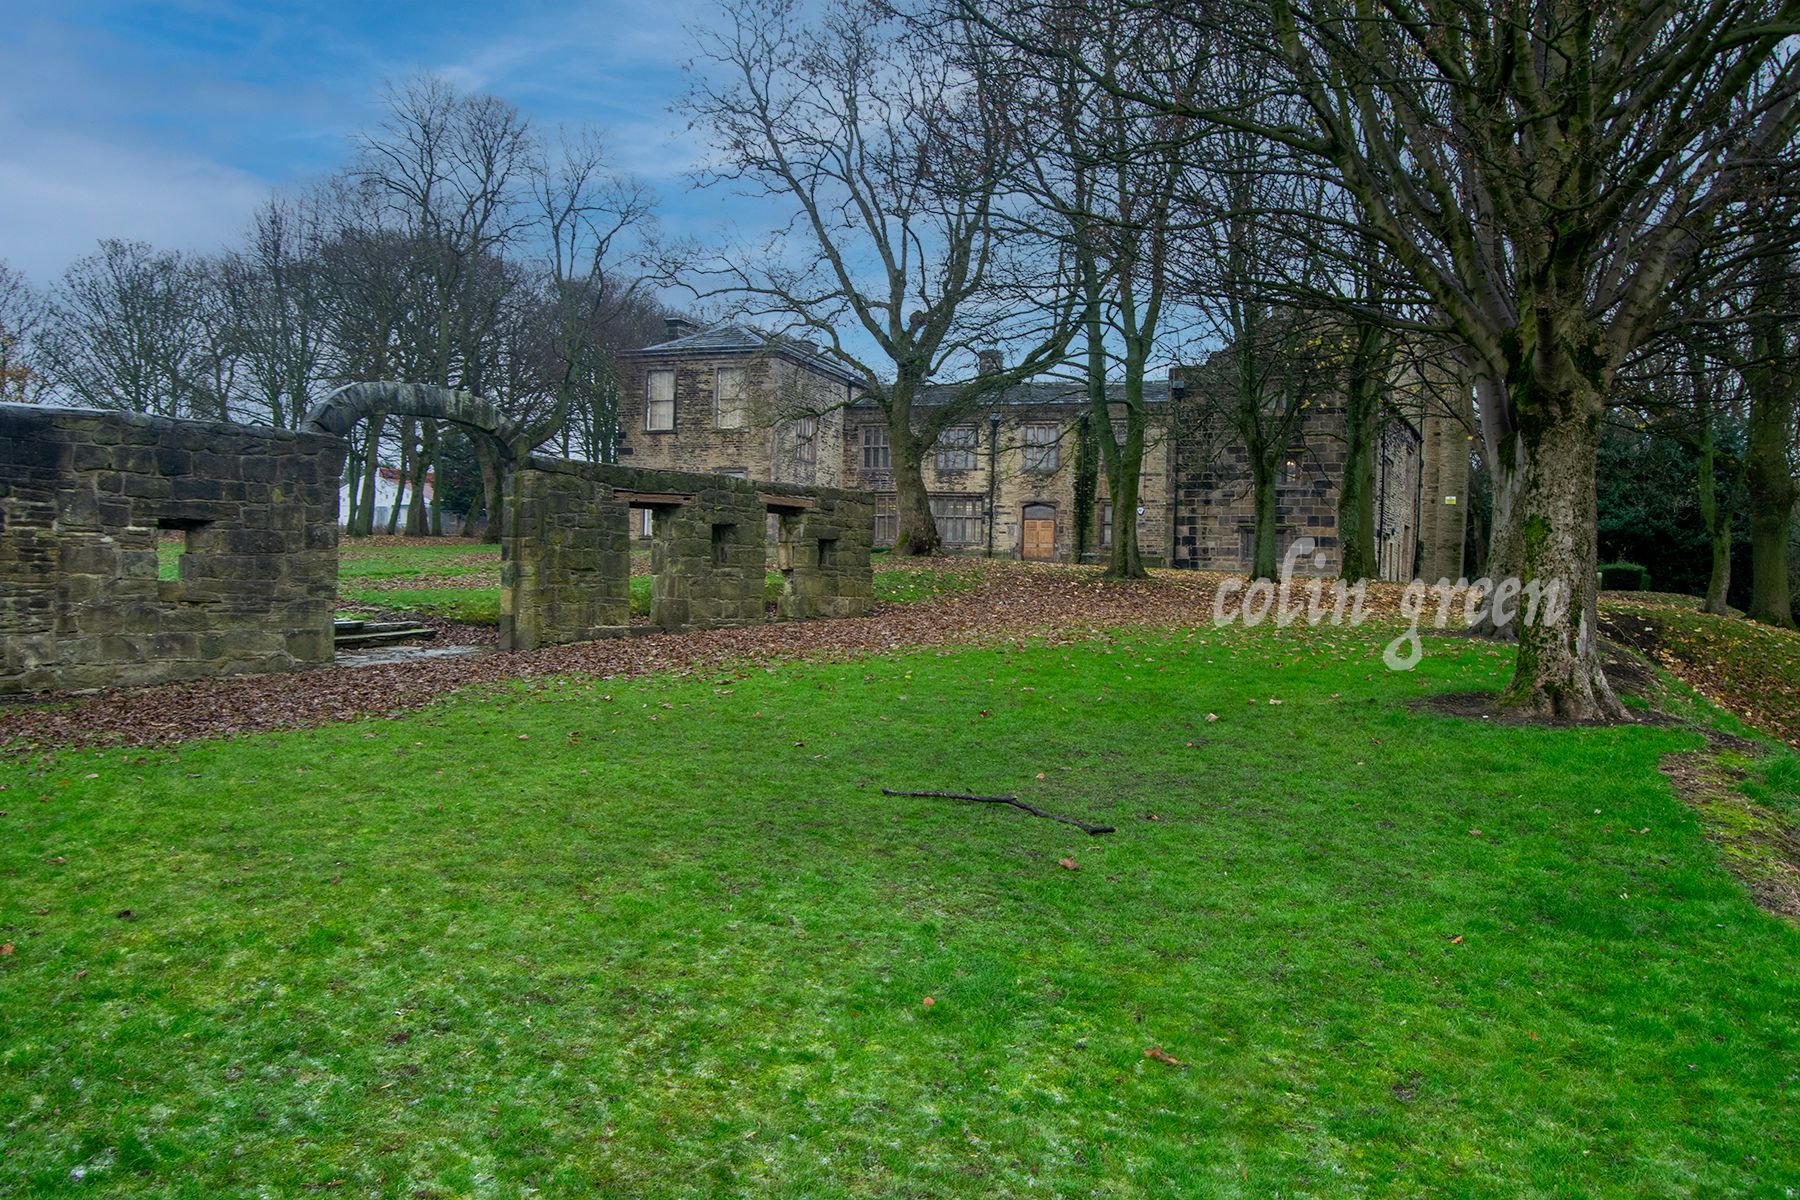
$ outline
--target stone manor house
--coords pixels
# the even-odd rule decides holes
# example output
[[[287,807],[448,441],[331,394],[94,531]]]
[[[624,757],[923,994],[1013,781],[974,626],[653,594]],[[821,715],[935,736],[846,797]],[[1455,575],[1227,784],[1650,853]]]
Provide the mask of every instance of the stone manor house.
[[[671,317],[668,340],[625,354],[621,375],[622,464],[866,491],[875,494],[875,545],[893,544],[896,510],[888,430],[881,409],[862,396],[861,379],[808,344],[729,324],[704,329]],[[1047,561],[1070,561],[1077,553],[1075,439],[1088,404],[1082,386],[1072,382],[1028,382],[992,394],[968,421],[948,428],[924,464],[924,482],[947,551]],[[1103,558],[1119,520],[1136,520],[1143,556],[1148,564],[1239,573],[1251,567],[1253,512],[1245,450],[1228,442],[1203,446],[1179,434],[1185,389],[1178,370],[1171,380],[1145,384],[1150,417],[1139,505],[1135,513],[1115,513],[1101,474],[1086,544],[1090,558]],[[1406,389],[1398,388],[1381,421],[1375,505],[1378,555],[1383,579],[1456,577],[1461,573],[1469,433],[1461,422],[1422,403],[1405,404]],[[1324,572],[1335,574],[1338,563],[1336,507],[1345,454],[1342,411],[1326,397],[1308,409],[1278,481],[1279,550],[1306,535],[1325,553]],[[949,400],[951,387],[925,388],[920,407]],[[1123,406],[1114,417],[1122,436]]]

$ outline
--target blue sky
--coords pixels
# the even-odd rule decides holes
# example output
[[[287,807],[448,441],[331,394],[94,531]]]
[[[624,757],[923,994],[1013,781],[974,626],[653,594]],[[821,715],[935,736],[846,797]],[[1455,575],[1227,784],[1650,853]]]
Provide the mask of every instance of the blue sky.
[[[232,243],[271,189],[316,179],[346,161],[350,133],[376,123],[382,83],[431,70],[466,88],[491,91],[514,102],[542,127],[588,123],[606,131],[617,165],[652,184],[661,199],[666,227],[711,241],[729,236],[732,202],[716,193],[693,193],[685,178],[701,149],[669,107],[683,89],[682,64],[691,54],[687,28],[707,18],[708,0],[597,0],[591,3],[341,2],[303,4],[81,0],[36,12],[14,3],[0,49],[0,257],[45,284],[104,236],[136,237],[162,246],[206,250]]]

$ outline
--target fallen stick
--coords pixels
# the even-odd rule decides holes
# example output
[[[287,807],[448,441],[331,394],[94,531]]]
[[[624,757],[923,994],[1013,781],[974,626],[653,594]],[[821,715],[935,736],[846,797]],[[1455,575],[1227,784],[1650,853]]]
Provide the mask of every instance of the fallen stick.
[[[1092,825],[1075,818],[1047,812],[1011,796],[987,796],[937,791],[899,791],[883,788],[882,795],[898,797],[953,799],[992,804],[1006,804],[1020,809],[1034,816],[1072,825],[1091,835],[1098,835],[1116,832],[1115,827]]]

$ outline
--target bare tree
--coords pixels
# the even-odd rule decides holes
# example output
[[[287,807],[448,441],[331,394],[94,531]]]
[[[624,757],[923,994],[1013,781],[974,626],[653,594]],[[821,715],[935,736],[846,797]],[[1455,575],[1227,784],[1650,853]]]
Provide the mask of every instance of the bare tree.
[[[478,351],[492,345],[491,326],[499,311],[491,293],[495,273],[488,264],[510,247],[531,221],[526,196],[535,147],[528,123],[513,106],[494,96],[464,94],[437,77],[425,76],[388,90],[386,117],[377,131],[358,137],[358,158],[350,173],[382,215],[384,226],[403,232],[424,270],[426,287],[416,302],[408,381],[477,389],[487,366]],[[490,518],[488,537],[497,537],[500,506],[498,452],[483,439],[476,438]],[[428,451],[404,436],[402,474],[422,478]],[[437,443],[435,426],[427,441]]]
[[[1021,150],[1000,89],[1004,82],[971,69],[955,38],[941,37],[866,5],[832,0],[820,11],[791,1],[728,0],[719,32],[700,34],[702,62],[686,100],[687,111],[710,133],[721,160],[711,182],[741,186],[793,214],[761,256],[717,262],[708,295],[730,293],[751,313],[820,338],[826,354],[862,377],[866,394],[886,417],[898,510],[898,543],[907,553],[928,554],[941,545],[923,484],[922,463],[944,429],[964,420],[985,398],[1058,362],[1075,330],[1072,308],[1020,304],[1027,292],[1068,295],[1054,264],[1032,257],[1042,242],[1008,237],[1011,226],[999,219],[1012,156]],[[921,389],[952,364],[970,363],[978,351],[1005,343],[1025,347],[1009,368],[979,374],[927,409],[918,404]],[[855,328],[850,341],[838,326],[845,320]]]
[[[1184,234],[1175,212],[1193,123],[1127,100],[1119,83],[1168,60],[1143,44],[1140,29],[1104,9],[1071,18],[1064,12],[1039,11],[1020,14],[1035,23],[1027,35],[1053,41],[1115,83],[1103,88],[1063,58],[1024,59],[1025,75],[1011,88],[1024,142],[1035,149],[1018,157],[1023,188],[1039,208],[1022,214],[1035,229],[1061,230],[1080,303],[1088,410],[1080,452],[1097,447],[1114,513],[1108,577],[1144,577],[1135,516],[1150,428],[1145,386],[1149,365],[1165,331],[1165,317],[1175,301],[1177,246]],[[1176,91],[1189,88],[1202,60],[1188,60],[1157,85]],[[1078,453],[1077,523],[1085,527],[1090,492]],[[990,62],[1002,59],[1005,40],[985,50]],[[1108,385],[1115,365],[1120,387]],[[936,20],[949,22],[941,7]]]
[[[104,240],[98,252],[74,262],[53,291],[44,336],[45,355],[60,390],[84,406],[169,416],[219,419],[228,415],[223,398],[216,393],[214,341],[203,311],[210,282],[203,262],[169,251],[157,251],[143,242]]]
[[[1582,0],[1524,2],[1272,0],[1270,35],[1311,115],[1310,127],[1246,123],[1223,111],[1209,116],[1327,157],[1363,208],[1367,225],[1442,310],[1477,367],[1486,437],[1511,500],[1506,506],[1524,581],[1554,587],[1567,601],[1568,619],[1523,624],[1514,675],[1501,700],[1511,707],[1566,719],[1623,718],[1601,668],[1595,625],[1595,460],[1597,432],[1615,373],[1656,324],[1674,279],[1759,164],[1785,147],[1794,124],[1793,10],[1770,0],[1731,0],[1598,11]]]
[[[243,400],[276,428],[295,428],[317,398],[326,379],[329,358],[328,281],[320,256],[328,232],[321,198],[312,195],[294,199],[275,196],[256,213],[244,246],[225,255],[218,266],[219,288],[229,322],[229,334],[240,362],[239,384]]]

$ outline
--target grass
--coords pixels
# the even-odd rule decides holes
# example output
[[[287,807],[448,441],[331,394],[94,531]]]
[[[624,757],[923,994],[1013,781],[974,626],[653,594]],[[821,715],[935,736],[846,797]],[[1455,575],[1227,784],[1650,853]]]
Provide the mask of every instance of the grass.
[[[498,583],[499,547],[459,540],[439,545],[415,543],[346,544],[339,561],[340,596],[345,602],[407,613],[421,613],[470,624],[498,624],[500,596]],[[975,587],[983,576],[978,562],[947,567],[920,567],[882,555],[875,559],[875,598],[906,605]],[[630,579],[630,611],[635,617],[647,618],[651,611],[651,576],[639,574]],[[163,578],[175,579],[180,542],[164,542],[159,548]],[[766,600],[772,604],[779,600],[783,584],[781,573],[771,570],[766,575]],[[492,574],[492,586],[467,587],[469,576],[485,571]],[[634,551],[634,560],[647,564],[648,551]],[[401,579],[411,586],[392,586]]]
[[[1698,602],[1677,603],[1664,596],[1638,597],[1628,593],[1608,593],[1602,611],[1616,629],[1704,694],[1797,746],[1800,740],[1800,634],[1738,617],[1722,618],[1700,612]]]
[[[370,607],[389,609],[398,612],[430,615],[471,625],[498,625],[500,609],[500,588],[455,588],[361,589],[340,585],[340,601]]]
[[[1793,1093],[1800,1076],[1800,932],[1755,909],[1656,769],[1659,756],[1701,744],[1676,728],[1550,730],[1483,724],[1409,708],[1424,693],[1499,686],[1508,661],[1482,644],[1438,638],[1415,673],[1387,673],[1371,638],[1204,630],[1135,632],[1067,647],[962,650],[463,696],[408,717],[152,752],[89,752],[0,766],[0,928],[0,1195],[63,1195],[76,1171],[92,1194],[464,1196],[1780,1196],[1800,1175]],[[881,786],[999,791],[1120,827],[1102,839],[1007,809],[880,796]],[[1752,769],[1757,798],[1791,815],[1800,770],[1786,753]]]

